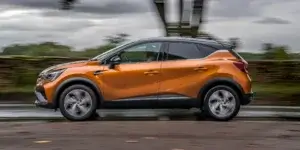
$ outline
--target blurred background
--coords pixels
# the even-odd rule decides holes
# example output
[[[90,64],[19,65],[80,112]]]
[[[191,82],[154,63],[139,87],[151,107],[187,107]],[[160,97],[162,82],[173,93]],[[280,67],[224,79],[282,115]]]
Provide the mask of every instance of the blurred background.
[[[74,0],[0,0],[0,101],[10,101],[17,100],[26,103],[33,103],[34,97],[33,89],[39,72],[52,65],[78,60],[88,59],[106,51],[126,41],[149,37],[170,36],[174,33],[178,33],[180,28],[170,29],[172,25],[176,26],[179,19],[183,25],[190,21],[190,15],[193,11],[193,0],[183,1],[182,17],[178,15],[180,11],[179,0],[165,0],[165,17],[161,17],[155,4],[161,3],[162,0]],[[192,27],[188,28],[189,33],[198,37],[213,39],[229,42],[236,46],[236,51],[248,61],[250,73],[252,77],[255,96],[255,100],[251,105],[273,105],[296,106],[300,105],[300,68],[300,42],[298,42],[300,34],[300,22],[298,18],[300,14],[300,0],[206,0],[200,7],[198,20],[192,20],[192,25],[197,26],[196,30]],[[176,35],[185,36],[183,31]]]

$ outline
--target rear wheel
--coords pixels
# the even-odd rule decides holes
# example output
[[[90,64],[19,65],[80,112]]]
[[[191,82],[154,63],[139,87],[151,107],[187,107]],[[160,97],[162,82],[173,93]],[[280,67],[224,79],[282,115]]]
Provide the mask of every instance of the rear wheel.
[[[64,90],[61,95],[60,98],[60,105],[59,103],[60,110],[63,116],[69,120],[74,121],[83,121],[88,120],[94,116],[95,116],[97,107],[97,99],[95,94],[92,89],[84,85],[72,85]]]
[[[238,113],[240,109],[240,100],[238,95],[236,91],[231,88],[231,87],[223,85],[219,85],[210,89],[206,94],[204,100],[203,111],[204,115],[209,117],[215,120],[222,121],[227,121],[233,119]]]

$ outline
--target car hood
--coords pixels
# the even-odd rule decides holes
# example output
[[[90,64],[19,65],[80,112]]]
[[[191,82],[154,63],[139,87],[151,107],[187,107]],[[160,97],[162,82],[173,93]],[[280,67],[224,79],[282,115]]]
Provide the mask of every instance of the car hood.
[[[63,69],[67,68],[78,67],[86,65],[88,62],[89,61],[85,60],[83,61],[77,61],[65,63],[60,64],[52,66],[48,68],[47,68],[40,73],[43,74],[51,71]]]

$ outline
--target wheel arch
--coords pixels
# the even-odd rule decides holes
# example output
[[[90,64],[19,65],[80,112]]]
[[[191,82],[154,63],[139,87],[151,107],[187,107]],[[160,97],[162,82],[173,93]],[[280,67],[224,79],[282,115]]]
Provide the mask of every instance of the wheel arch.
[[[93,91],[96,95],[98,103],[97,105],[98,109],[101,105],[103,98],[101,92],[101,91],[95,83],[89,79],[82,77],[75,77],[66,80],[61,83],[56,89],[53,96],[53,102],[54,108],[58,108],[59,106],[59,100],[60,96],[63,91],[63,90],[72,85],[79,84],[85,85],[86,86],[92,89]]]
[[[232,89],[236,91],[239,97],[240,101],[242,105],[244,104],[243,100],[244,96],[244,92],[242,88],[239,83],[230,78],[222,77],[224,78],[215,78],[211,79],[204,84],[200,90],[198,96],[198,100],[199,98],[200,102],[199,106],[202,107],[203,105],[205,94],[212,88],[218,85],[223,85],[231,87]]]

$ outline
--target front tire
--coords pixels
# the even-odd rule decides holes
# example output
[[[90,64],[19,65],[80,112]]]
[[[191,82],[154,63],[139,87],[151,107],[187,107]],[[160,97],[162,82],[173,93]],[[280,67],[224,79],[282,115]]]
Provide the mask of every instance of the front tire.
[[[84,121],[88,120],[96,114],[97,104],[97,98],[93,90],[90,88],[84,85],[76,84],[78,85],[74,85],[70,86],[63,91],[60,97],[59,106],[61,112],[63,116],[67,119],[71,121]]]
[[[231,88],[231,87],[223,85],[219,85],[210,89],[206,94],[204,98],[203,112],[205,116],[207,116],[215,120],[220,121],[228,121],[234,118],[238,113],[240,109],[240,99],[236,91]]]

